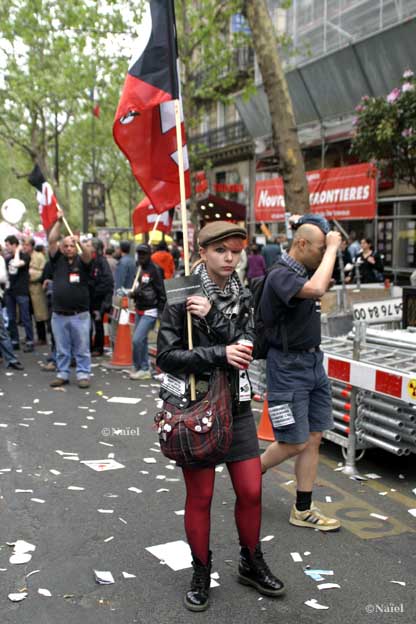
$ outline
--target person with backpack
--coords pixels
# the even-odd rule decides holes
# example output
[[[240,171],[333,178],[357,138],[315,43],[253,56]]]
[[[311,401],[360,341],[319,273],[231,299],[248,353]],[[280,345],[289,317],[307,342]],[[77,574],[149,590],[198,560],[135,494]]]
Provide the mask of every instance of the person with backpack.
[[[273,575],[263,557],[260,543],[261,507],[261,470],[258,441],[251,406],[251,395],[246,371],[252,359],[251,350],[243,343],[254,339],[250,292],[242,286],[235,270],[247,235],[245,229],[231,222],[218,221],[205,225],[199,233],[200,259],[192,271],[200,277],[202,294],[188,297],[186,303],[168,304],[164,308],[158,337],[157,364],[171,379],[166,388],[162,382],[160,395],[163,400],[179,406],[190,400],[186,384],[190,374],[195,374],[197,395],[204,387],[208,388],[213,373],[218,369],[226,371],[232,399],[233,431],[231,445],[224,459],[236,495],[235,518],[241,546],[238,579],[240,583],[254,587],[259,593],[272,597],[282,595],[284,584]],[[208,608],[212,555],[210,548],[210,520],[211,504],[214,488],[216,459],[209,459],[181,465],[186,488],[185,529],[192,555],[194,572],[190,588],[184,599],[186,608],[192,611],[204,611]],[[193,349],[189,350],[186,327],[187,310],[192,316]],[[178,393],[174,388],[182,385],[184,389]]]
[[[291,510],[289,522],[294,525],[327,531],[339,530],[340,526],[338,519],[325,516],[312,501],[312,490],[316,477],[319,458],[319,450],[323,431],[333,428],[331,387],[323,366],[323,354],[320,348],[321,337],[320,300],[329,287],[341,239],[339,232],[330,231],[328,221],[317,215],[306,214],[301,217],[294,226],[295,231],[289,255],[285,252],[266,277],[256,317],[256,330],[260,316],[266,338],[267,362],[267,392],[270,418],[276,441],[270,444],[261,457],[263,473],[291,457],[296,457],[295,470],[297,484],[296,501]]]

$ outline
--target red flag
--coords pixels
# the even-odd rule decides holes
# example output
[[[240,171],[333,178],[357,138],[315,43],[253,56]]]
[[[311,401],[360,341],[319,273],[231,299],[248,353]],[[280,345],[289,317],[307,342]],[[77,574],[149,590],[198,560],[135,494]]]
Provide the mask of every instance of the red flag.
[[[57,212],[57,199],[50,184],[45,179],[39,165],[36,164],[28,178],[29,183],[37,189],[36,198],[38,202],[39,212],[44,230],[49,230],[56,221],[58,217]]]
[[[152,231],[158,218],[159,218],[155,229],[159,230],[166,233],[170,232],[172,228],[172,218],[169,211],[167,211],[158,214],[155,210],[149,199],[146,196],[136,207],[133,212],[132,218],[134,231],[135,235]]]
[[[180,203],[178,157],[173,99],[179,99],[179,81],[177,69],[177,50],[173,0],[151,0],[144,5],[144,13],[139,29],[137,46],[127,75],[113,125],[113,135],[117,144],[129,160],[134,175],[151,202],[156,212],[161,213]],[[184,160],[186,197],[190,197],[190,184],[189,167],[182,114],[181,120],[182,140],[184,147]]]
[[[95,104],[92,109],[92,113],[95,117],[99,118],[100,116],[101,111],[100,106],[99,104]]]

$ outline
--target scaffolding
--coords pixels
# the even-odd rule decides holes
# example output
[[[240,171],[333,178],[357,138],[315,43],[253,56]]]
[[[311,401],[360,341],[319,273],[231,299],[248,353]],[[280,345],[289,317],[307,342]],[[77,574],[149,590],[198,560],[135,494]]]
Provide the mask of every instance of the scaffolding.
[[[269,5],[274,23],[280,33],[284,32],[291,37],[293,45],[293,53],[286,55],[286,64],[296,66],[310,60],[335,51],[347,45],[392,26],[416,17],[416,0],[293,0],[290,8],[286,12],[278,7],[282,3],[278,0],[269,0]]]

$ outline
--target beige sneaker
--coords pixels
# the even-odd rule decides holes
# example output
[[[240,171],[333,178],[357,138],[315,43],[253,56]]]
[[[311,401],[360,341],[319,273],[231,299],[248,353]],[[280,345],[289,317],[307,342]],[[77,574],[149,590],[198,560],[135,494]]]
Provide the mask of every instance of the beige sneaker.
[[[130,372],[129,375],[130,379],[135,380],[141,380],[152,379],[152,376],[149,370],[136,370],[138,371]]]
[[[326,516],[312,503],[310,510],[298,511],[295,505],[292,507],[289,520],[290,523],[296,526],[318,529],[322,531],[335,531],[339,529],[341,525],[340,521],[334,518],[330,518]]]

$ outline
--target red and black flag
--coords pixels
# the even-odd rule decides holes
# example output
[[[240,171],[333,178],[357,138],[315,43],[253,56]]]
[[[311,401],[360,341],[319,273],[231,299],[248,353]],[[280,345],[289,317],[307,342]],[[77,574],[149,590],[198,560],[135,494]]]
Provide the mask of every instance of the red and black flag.
[[[152,231],[154,229],[167,233],[171,232],[172,226],[172,222],[173,210],[163,212],[158,214],[155,210],[148,197],[145,197],[135,208],[132,215],[133,229],[135,235]]]
[[[58,217],[57,212],[57,199],[50,184],[46,181],[38,164],[36,164],[28,177],[28,182],[37,189],[36,198],[39,206],[39,212],[43,227],[45,231],[49,230],[56,221]]]
[[[174,107],[173,100],[180,98],[177,64],[177,47],[173,0],[148,0],[144,3],[142,20],[140,24],[137,42],[116,113],[113,128],[113,135],[116,142],[130,162],[133,173],[145,193],[149,198],[156,212],[161,213],[180,203],[178,156]],[[182,142],[184,146],[184,161],[186,196],[190,197],[190,185],[189,166],[185,141],[185,133],[182,113]]]

